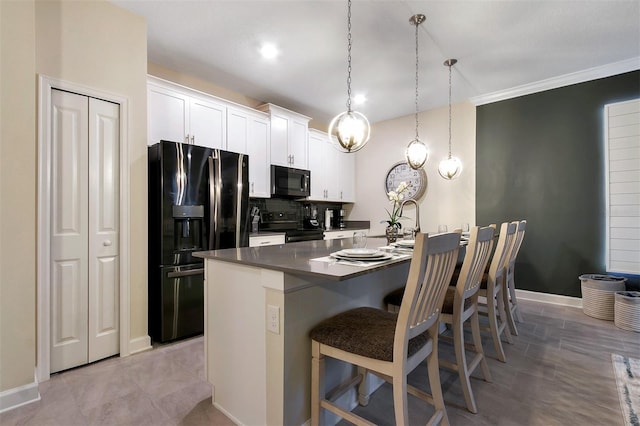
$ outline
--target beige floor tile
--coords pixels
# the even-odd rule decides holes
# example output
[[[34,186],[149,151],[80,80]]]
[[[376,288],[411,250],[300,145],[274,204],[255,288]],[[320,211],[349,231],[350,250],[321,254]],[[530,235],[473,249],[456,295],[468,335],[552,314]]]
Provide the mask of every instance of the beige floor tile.
[[[599,320],[585,315],[580,309],[522,300],[520,306],[525,322],[518,324],[519,336],[515,337],[513,346],[502,340],[508,363],[497,361],[489,333],[483,333],[483,346],[493,378],[493,383],[484,382],[477,371],[472,380],[472,386],[479,412],[474,415],[466,410],[457,374],[441,369],[441,382],[451,425],[510,426],[589,424],[621,424],[622,420],[610,357],[611,352],[638,357],[640,353],[640,334],[619,329],[610,321]],[[230,426],[234,423],[211,404],[211,388],[204,378],[204,339],[200,337],[166,345],[157,345],[153,350],[123,358],[116,357],[51,376],[50,380],[39,385],[41,400],[0,414],[0,425],[67,426],[138,425],[211,425]],[[373,394],[368,407],[357,407],[354,411],[382,425],[394,424],[392,388],[386,384]],[[410,424],[423,424],[433,412],[432,408],[410,396]],[[426,366],[420,365],[409,377],[409,383],[429,392]],[[445,359],[454,359],[453,346],[441,342],[438,353]]]

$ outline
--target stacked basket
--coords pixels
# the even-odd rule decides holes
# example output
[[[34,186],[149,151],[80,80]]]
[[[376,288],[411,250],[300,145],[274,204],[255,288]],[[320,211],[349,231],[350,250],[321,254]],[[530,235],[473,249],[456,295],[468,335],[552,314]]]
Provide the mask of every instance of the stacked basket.
[[[627,330],[638,332],[640,332],[640,292],[634,291],[620,291],[615,293],[615,303],[614,307],[615,315],[614,322],[617,327]]]
[[[600,319],[610,321],[614,320],[614,296],[616,291],[624,291],[626,278],[607,275],[587,274],[580,276],[581,284],[583,312],[587,315]]]

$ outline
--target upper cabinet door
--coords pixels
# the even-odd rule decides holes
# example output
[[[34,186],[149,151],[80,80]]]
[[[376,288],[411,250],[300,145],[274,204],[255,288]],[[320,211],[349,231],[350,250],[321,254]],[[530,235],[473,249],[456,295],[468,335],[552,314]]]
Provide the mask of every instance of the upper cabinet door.
[[[271,164],[291,167],[291,159],[288,148],[289,119],[282,116],[271,114]]]
[[[249,135],[249,116],[243,111],[233,108],[229,108],[227,112],[227,150],[234,152],[248,154],[247,146]]]
[[[311,183],[309,200],[318,201],[327,199],[326,172],[326,165],[324,160],[325,154],[325,148],[327,135],[315,130],[310,130],[308,136],[308,147],[309,159],[308,163],[311,174]]]
[[[271,164],[295,168],[304,169],[308,169],[308,127],[309,117],[294,112],[272,104],[264,104],[257,108],[270,114],[271,130]]]
[[[226,149],[226,106],[215,102],[192,98],[190,102],[190,143],[211,148]]]
[[[308,169],[308,122],[294,119],[290,121],[289,134],[290,134],[289,143],[289,153],[291,157],[291,167],[301,169]]]
[[[356,177],[355,164],[355,153],[350,153],[338,152],[337,156],[339,160],[338,161],[339,172],[338,175],[338,194],[340,202],[355,202],[355,181]]]
[[[269,120],[265,117],[250,117],[249,122],[249,139],[247,143],[247,149],[249,156],[249,168],[250,196],[267,198],[270,197],[270,129]]]
[[[161,140],[168,140],[176,142],[187,142],[186,139],[188,133],[189,97],[184,94],[161,87],[155,85],[149,84],[147,93],[148,111],[148,145],[152,145],[157,143]]]

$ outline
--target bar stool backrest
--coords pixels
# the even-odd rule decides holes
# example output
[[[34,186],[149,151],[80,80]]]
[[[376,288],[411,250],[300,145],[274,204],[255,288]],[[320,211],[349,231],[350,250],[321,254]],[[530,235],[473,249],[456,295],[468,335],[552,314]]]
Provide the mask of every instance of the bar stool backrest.
[[[455,232],[435,235],[431,237],[423,233],[417,233],[407,282],[399,313],[396,327],[394,349],[394,359],[406,358],[408,341],[412,338],[425,332],[438,322],[445,295],[454,270],[458,254],[461,234],[459,230]]]

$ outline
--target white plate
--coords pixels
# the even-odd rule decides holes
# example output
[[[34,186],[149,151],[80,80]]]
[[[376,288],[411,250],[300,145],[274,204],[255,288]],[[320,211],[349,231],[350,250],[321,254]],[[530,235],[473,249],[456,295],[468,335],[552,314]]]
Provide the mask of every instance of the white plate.
[[[371,262],[388,260],[393,258],[393,255],[388,253],[383,253],[379,256],[371,257],[360,257],[346,256],[339,253],[341,252],[336,252],[329,255],[332,257],[341,260],[358,261],[362,261]]]
[[[405,247],[409,247],[413,248],[415,244],[415,240],[400,240],[395,243],[396,246]]]
[[[338,255],[345,258],[358,259],[376,259],[384,257],[387,254],[381,251],[375,250],[371,253],[350,253],[346,250],[341,250],[332,254]]]
[[[378,253],[378,249],[358,248],[355,248],[351,249],[345,249],[341,251],[343,253],[347,255],[360,256],[370,256]]]

